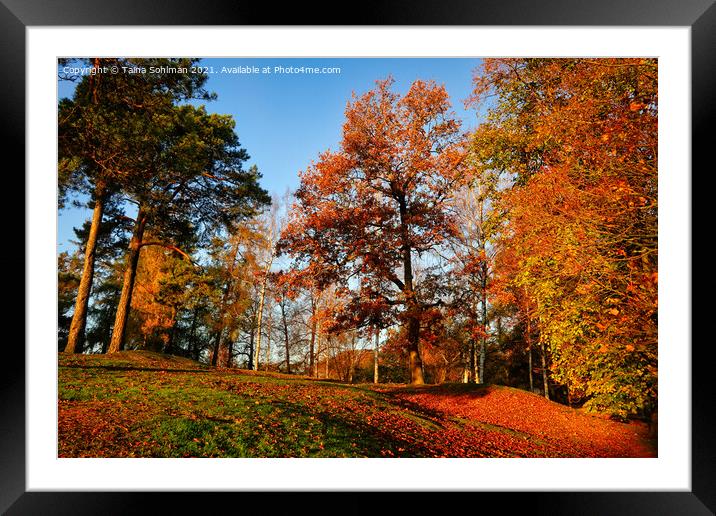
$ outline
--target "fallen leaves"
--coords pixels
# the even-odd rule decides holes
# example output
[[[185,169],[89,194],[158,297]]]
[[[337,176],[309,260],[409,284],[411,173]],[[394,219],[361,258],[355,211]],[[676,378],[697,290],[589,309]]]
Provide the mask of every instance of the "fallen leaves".
[[[551,402],[540,396],[511,388],[490,386],[478,388],[472,393],[446,393],[438,387],[423,393],[402,393],[398,390],[394,395],[398,398],[456,417],[498,427],[523,434],[523,438],[535,438],[540,441],[539,446],[549,456],[593,457],[646,457],[655,456],[655,452],[646,441],[646,426],[635,422],[626,424],[600,418]],[[529,450],[520,443],[516,449]],[[502,439],[497,432],[498,440]]]
[[[151,370],[121,370],[72,367],[63,367],[61,361],[58,409],[59,457],[203,456],[368,457],[647,457],[655,455],[643,425],[625,424],[594,417],[518,389],[461,385],[430,386],[420,389],[392,385],[356,386],[298,378],[283,378],[240,371],[167,371],[173,373],[161,375]]]

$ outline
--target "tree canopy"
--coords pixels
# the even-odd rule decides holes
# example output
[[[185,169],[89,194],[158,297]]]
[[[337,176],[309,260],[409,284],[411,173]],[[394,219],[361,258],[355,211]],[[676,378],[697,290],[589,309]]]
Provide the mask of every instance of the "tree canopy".
[[[298,189],[272,201],[261,184],[262,175],[237,137],[234,116],[210,112],[204,104],[214,99],[204,74],[170,73],[100,74],[78,77],[73,97],[59,101],[59,209],[80,201],[92,210],[92,218],[77,230],[77,250],[58,256],[58,347],[69,352],[110,352],[140,348],[185,355],[217,367],[240,367],[348,381],[504,384],[533,391],[549,399],[622,418],[650,415],[657,410],[658,290],[658,61],[644,58],[501,58],[482,60],[473,77],[467,107],[477,113],[478,126],[464,129],[444,85],[419,78],[401,90],[391,76],[377,81],[370,91],[354,93],[346,103],[338,147],[324,150],[298,174]],[[192,67],[193,59],[92,59],[84,60],[89,65]]]
[[[320,285],[336,281],[348,296],[345,316],[361,325],[377,315],[403,323],[410,356],[411,382],[423,383],[419,346],[421,318],[427,306],[435,302],[435,293],[423,289],[414,272],[415,259],[434,250],[448,237],[451,219],[445,203],[460,178],[464,153],[460,143],[459,122],[451,112],[447,91],[433,82],[415,81],[404,97],[392,91],[393,79],[378,81],[374,90],[354,98],[347,108],[340,151],[323,153],[317,162],[301,174],[301,184],[296,194],[296,202],[280,248],[299,257],[304,267],[301,274],[313,276]]]

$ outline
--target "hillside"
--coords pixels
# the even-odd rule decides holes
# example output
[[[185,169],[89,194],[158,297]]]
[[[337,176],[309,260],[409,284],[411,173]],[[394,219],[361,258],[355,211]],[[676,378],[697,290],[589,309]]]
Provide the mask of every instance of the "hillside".
[[[650,457],[656,455],[656,443],[647,439],[647,427],[639,423],[621,423],[594,416],[548,401],[538,395],[506,387],[450,384],[417,388],[397,385],[355,385],[273,373],[214,369],[187,359],[148,352],[123,352],[112,355],[59,355],[58,450],[59,457]]]

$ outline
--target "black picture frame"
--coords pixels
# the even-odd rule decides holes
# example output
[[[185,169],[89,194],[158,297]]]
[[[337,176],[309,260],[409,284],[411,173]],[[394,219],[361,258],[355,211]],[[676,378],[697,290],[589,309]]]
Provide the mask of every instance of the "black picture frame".
[[[25,268],[25,225],[17,223],[18,213],[24,213],[25,176],[17,172],[24,168],[26,96],[25,89],[25,29],[32,26],[185,25],[314,25],[575,26],[686,26],[691,27],[692,121],[692,242],[697,242],[697,235],[707,235],[712,216],[708,202],[698,202],[694,194],[706,195],[702,181],[714,173],[706,169],[707,155],[713,145],[710,129],[716,121],[714,96],[716,91],[716,0],[471,0],[370,2],[347,6],[346,15],[320,4],[286,3],[280,7],[268,2],[209,0],[198,2],[186,0],[115,0],[100,2],[93,0],[0,0],[0,70],[4,71],[2,83],[2,142],[6,181],[15,180],[12,196],[21,206],[13,206],[9,199],[1,205],[4,212],[6,242],[12,242],[0,256],[5,271],[25,270],[25,276],[33,272]],[[715,448],[713,434],[714,383],[710,358],[711,339],[697,340],[694,333],[691,344],[692,368],[692,490],[688,492],[570,492],[478,493],[450,493],[450,505],[467,502],[488,507],[492,501],[514,510],[516,503],[532,514],[712,514],[716,508]],[[160,502],[163,513],[189,512],[198,507],[218,509],[217,502],[241,499],[245,504],[249,493],[219,493],[206,500],[208,493],[131,493],[25,492],[25,349],[17,344],[25,338],[23,329],[12,340],[8,337],[3,348],[3,372],[0,376],[0,510],[9,514],[133,514],[148,511],[149,502]],[[309,511],[315,513],[341,512],[353,514],[376,511],[360,502],[341,504],[306,502],[305,497],[316,493],[283,493],[272,493],[270,505],[263,511],[269,514]],[[17,302],[25,285],[19,274],[7,274],[6,287],[14,295],[4,312],[7,327],[24,317],[24,303]],[[705,326],[712,303],[697,303],[696,290],[692,288],[692,328]],[[424,512],[437,501],[433,493],[413,493],[411,501]],[[692,275],[698,270],[705,271],[706,253],[697,254],[691,247]],[[10,169],[6,159],[20,155],[20,164]],[[700,189],[693,189],[694,170],[698,170]],[[705,292],[712,282],[699,281],[699,290]]]

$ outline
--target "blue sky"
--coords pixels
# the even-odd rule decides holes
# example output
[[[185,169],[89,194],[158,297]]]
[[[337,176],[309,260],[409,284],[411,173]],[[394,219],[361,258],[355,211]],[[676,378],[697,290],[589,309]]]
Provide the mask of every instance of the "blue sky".
[[[247,165],[256,164],[263,175],[262,186],[271,193],[282,195],[287,189],[294,190],[298,185],[298,172],[302,170],[324,150],[338,147],[346,104],[350,99],[353,91],[359,94],[374,88],[376,80],[392,75],[395,80],[394,90],[404,94],[415,79],[434,80],[446,87],[457,115],[463,119],[463,129],[472,129],[478,124],[475,112],[464,110],[463,101],[470,93],[473,73],[479,63],[479,59],[449,58],[382,58],[378,59],[356,58],[252,58],[216,59],[203,59],[201,65],[213,67],[214,72],[206,83],[207,88],[217,94],[217,100],[207,104],[208,111],[233,115],[239,140],[251,157]],[[58,251],[73,250],[67,240],[75,238],[71,228],[81,225],[90,215],[88,210],[70,208],[60,212],[58,220]],[[220,73],[222,67],[250,67],[310,67],[339,67],[340,73],[330,74]],[[58,93],[61,98],[72,95],[73,84],[59,80]]]

